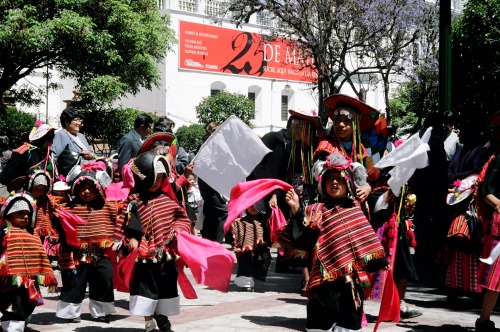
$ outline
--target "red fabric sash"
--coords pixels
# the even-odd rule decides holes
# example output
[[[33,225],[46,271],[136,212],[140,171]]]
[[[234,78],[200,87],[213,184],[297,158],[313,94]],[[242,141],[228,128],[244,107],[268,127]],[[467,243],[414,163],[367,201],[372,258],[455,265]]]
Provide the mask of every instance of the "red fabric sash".
[[[276,190],[280,189],[286,191],[292,189],[291,185],[280,180],[274,179],[260,179],[239,183],[233,187],[230,194],[230,201],[228,205],[228,216],[224,225],[224,233],[226,233],[231,225],[244,211],[264,197]]]
[[[177,234],[176,240],[177,244],[177,251],[183,260],[190,268],[196,282],[222,292],[228,292],[229,285],[233,268],[236,261],[234,254],[225,248],[219,243],[205,239],[192,235],[185,231],[182,231]]]
[[[76,229],[79,224],[85,224],[85,221],[80,217],[71,213],[70,213],[63,209],[60,209],[58,212],[59,219],[64,230],[65,235],[66,239],[66,243],[71,246],[80,247],[80,242],[77,237],[77,233]]]

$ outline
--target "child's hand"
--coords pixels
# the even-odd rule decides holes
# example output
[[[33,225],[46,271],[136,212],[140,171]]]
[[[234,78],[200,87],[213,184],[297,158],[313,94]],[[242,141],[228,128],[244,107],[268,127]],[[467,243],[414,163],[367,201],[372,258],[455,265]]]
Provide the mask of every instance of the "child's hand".
[[[358,188],[356,188],[356,194],[357,198],[361,201],[364,201],[368,196],[371,192],[371,186],[367,183],[364,184],[364,185]]]
[[[188,178],[193,172],[194,167],[194,163],[192,161],[191,163],[187,165],[185,169],[183,174],[184,176],[184,177]]]
[[[289,204],[291,208],[291,211],[292,215],[296,215],[295,214],[298,210],[300,206],[299,198],[297,194],[294,190],[293,188],[286,193],[285,201],[286,199],[287,204]]]
[[[269,201],[269,206],[271,209],[277,207],[278,207],[277,201],[277,197],[276,194],[273,194]]]
[[[131,251],[132,251],[137,248],[139,243],[138,243],[137,239],[133,238],[132,237],[129,241],[128,246],[127,246],[130,252]]]

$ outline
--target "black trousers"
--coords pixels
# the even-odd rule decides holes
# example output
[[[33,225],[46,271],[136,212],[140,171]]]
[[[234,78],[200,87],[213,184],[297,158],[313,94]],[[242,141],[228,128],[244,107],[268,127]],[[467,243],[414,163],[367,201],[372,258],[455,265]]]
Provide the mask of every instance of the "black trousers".
[[[340,327],[346,328],[352,330],[357,330],[361,329],[363,305],[361,304],[360,308],[355,307],[351,283],[345,283],[343,279],[332,282],[326,282],[318,286],[312,288],[309,292],[309,300],[307,304],[307,317],[306,328],[313,329],[329,330],[335,324]],[[363,299],[362,289],[356,285],[355,292]]]
[[[61,275],[63,286],[61,291],[60,300],[69,303],[80,303],[84,300],[87,283],[89,284],[89,299],[102,302],[114,302],[113,281],[113,269],[111,260],[105,256],[95,263],[82,263],[77,266],[76,270],[65,270],[61,271]]]
[[[37,302],[30,301],[27,289],[23,286],[20,287],[12,288],[0,294],[0,312],[4,315],[1,317],[1,321],[25,321],[33,312],[37,304]]]
[[[135,265],[132,279],[130,285],[130,295],[137,295],[156,300],[161,299],[168,299],[178,297],[177,279],[178,275],[174,260],[171,261],[154,263],[150,261],[143,263],[139,261]]]

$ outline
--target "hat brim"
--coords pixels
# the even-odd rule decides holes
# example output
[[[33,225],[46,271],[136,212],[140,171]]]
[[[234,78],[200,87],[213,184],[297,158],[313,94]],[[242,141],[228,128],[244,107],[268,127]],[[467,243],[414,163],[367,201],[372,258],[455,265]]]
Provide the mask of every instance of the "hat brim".
[[[454,205],[459,203],[471,196],[473,194],[474,190],[473,188],[469,189],[468,189],[461,192],[457,195],[454,193],[449,193],[446,200],[448,205]]]
[[[334,115],[334,111],[343,107],[349,108],[357,114],[360,118],[360,129],[362,133],[374,125],[376,121],[379,117],[379,111],[360,100],[346,95],[340,94],[333,94],[328,97],[324,100],[325,110],[328,117],[333,120]]]
[[[298,117],[310,123],[315,126],[318,130],[322,130],[323,128],[322,122],[320,117],[318,116],[310,116],[293,110],[289,110],[289,114],[294,117]]]
[[[169,143],[170,144],[175,140],[175,136],[173,134],[165,132],[157,132],[148,136],[143,143],[140,148],[138,152],[138,155],[145,152],[149,151],[154,143],[160,141],[165,141]]]

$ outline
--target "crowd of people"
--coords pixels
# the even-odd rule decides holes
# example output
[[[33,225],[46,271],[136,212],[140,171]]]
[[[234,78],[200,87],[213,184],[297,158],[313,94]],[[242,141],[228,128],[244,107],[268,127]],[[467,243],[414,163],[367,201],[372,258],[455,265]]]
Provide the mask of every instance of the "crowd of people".
[[[68,322],[80,322],[83,302],[88,291],[90,313],[94,319],[107,323],[115,312],[114,293],[116,289],[130,292],[129,310],[131,315],[144,317],[145,331],[173,331],[168,317],[180,313],[178,278],[186,280],[183,269],[198,262],[185,251],[186,242],[194,247],[201,242],[230,259],[223,260],[229,273],[237,262],[235,285],[241,291],[253,291],[259,285],[254,280],[265,281],[271,264],[271,247],[277,248],[276,273],[301,273],[302,279],[296,290],[307,298],[306,331],[360,331],[366,322],[362,307],[366,299],[386,301],[383,296],[385,288],[394,287],[400,300],[390,305],[395,314],[378,318],[394,321],[423,315],[405,303],[406,289],[410,281],[447,287],[450,306],[456,304],[459,295],[467,295],[482,302],[481,314],[476,323],[476,332],[496,331],[490,316],[500,291],[500,267],[494,250],[500,242],[500,157],[500,112],[495,113],[486,123],[471,122],[458,124],[452,114],[427,116],[422,131],[415,134],[427,143],[425,167],[418,168],[402,186],[394,187],[392,167],[378,168],[373,147],[362,144],[371,139],[364,134],[382,120],[375,109],[359,99],[337,94],[325,98],[326,112],[332,127],[326,128],[316,111],[290,110],[286,128],[263,136],[262,141],[270,150],[243,182],[235,185],[230,197],[223,196],[193,173],[194,163],[173,135],[174,123],[168,117],[153,118],[147,114],[139,115],[129,133],[121,138],[118,149],[118,165],[114,169],[108,159],[97,157],[81,132],[86,113],[70,107],[61,113],[59,131],[45,123],[35,126],[26,143],[14,150],[0,172],[0,298],[1,326],[4,331],[24,331],[37,305],[43,304],[40,286],[60,291],[56,316]],[[376,143],[382,155],[390,156],[406,143],[393,132],[388,135],[383,129]],[[220,271],[208,271],[210,287],[227,292],[229,277]],[[206,140],[218,129],[220,123],[209,123],[206,128]],[[57,284],[54,268],[59,269],[62,286]],[[184,296],[191,298],[191,291],[180,284]]]

